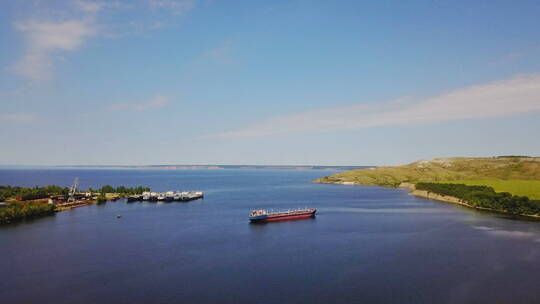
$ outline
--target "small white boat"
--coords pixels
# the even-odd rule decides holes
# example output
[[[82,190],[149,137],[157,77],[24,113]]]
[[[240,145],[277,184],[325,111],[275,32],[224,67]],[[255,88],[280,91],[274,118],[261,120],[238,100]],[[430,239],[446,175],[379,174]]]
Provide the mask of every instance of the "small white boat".
[[[150,192],[143,192],[142,195],[142,199],[145,200],[150,200]]]

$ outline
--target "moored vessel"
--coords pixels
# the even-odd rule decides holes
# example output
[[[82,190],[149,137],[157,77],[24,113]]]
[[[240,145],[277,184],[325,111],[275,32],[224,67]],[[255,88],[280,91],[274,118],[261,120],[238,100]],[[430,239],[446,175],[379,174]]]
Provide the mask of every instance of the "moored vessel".
[[[258,222],[269,222],[282,221],[295,220],[315,217],[316,212],[317,210],[313,208],[299,209],[283,211],[273,212],[269,212],[266,210],[252,210],[249,215],[250,221],[255,223]]]
[[[142,200],[150,200],[151,194],[150,192],[143,192],[142,195]]]
[[[144,192],[141,194],[135,194],[127,196],[127,202],[144,201],[189,201],[204,198],[204,192],[200,191],[186,191],[182,192],[178,191],[170,191],[172,190],[164,192]]]
[[[133,202],[139,201],[145,198],[141,195],[131,195],[127,197],[127,201],[128,203]]]

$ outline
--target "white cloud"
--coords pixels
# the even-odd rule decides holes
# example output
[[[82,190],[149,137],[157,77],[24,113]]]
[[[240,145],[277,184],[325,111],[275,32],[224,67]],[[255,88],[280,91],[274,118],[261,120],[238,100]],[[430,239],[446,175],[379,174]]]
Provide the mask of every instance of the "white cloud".
[[[75,6],[81,10],[87,12],[91,13],[95,13],[99,11],[105,7],[107,3],[101,2],[83,1],[79,0],[74,2]]]
[[[184,14],[192,10],[195,4],[193,0],[148,0],[148,3],[152,9],[164,9],[168,10],[177,15]]]
[[[137,111],[143,111],[162,108],[168,105],[169,103],[169,99],[167,96],[161,95],[157,95],[148,102],[146,103],[135,105],[134,109]]]
[[[81,45],[85,37],[93,33],[93,29],[89,28],[87,23],[79,21],[69,21],[53,23],[31,21],[29,22],[16,24],[16,28],[20,31],[25,32],[33,48],[44,50],[52,50],[56,49],[67,50],[73,50]]]
[[[36,119],[34,114],[26,113],[3,113],[5,114],[0,114],[0,121],[4,121],[21,122],[30,122]]]
[[[127,8],[132,6],[128,3],[126,3],[118,1],[86,1],[78,0],[74,2],[75,7],[80,10],[87,13],[96,13],[104,9],[109,8]]]
[[[511,116],[527,113],[540,111],[540,74],[532,74],[519,76],[508,79],[463,88],[429,98],[415,100],[410,98],[406,98],[375,104],[360,104],[342,107],[313,110],[290,115],[271,117],[263,121],[241,129],[212,135],[219,138],[256,137],[272,135],[326,131],[349,130],[387,126],[397,126],[443,122],[471,119],[486,119]]]
[[[218,63],[225,64],[229,64],[234,63],[232,43],[229,41],[225,41],[220,45],[214,48],[208,50],[203,53],[203,57],[208,60]]]
[[[52,56],[59,51],[71,51],[76,49],[82,45],[85,39],[95,33],[95,28],[91,23],[83,21],[71,20],[72,21],[52,22],[44,22],[34,21],[20,22],[15,24],[15,28],[23,34],[26,44],[24,54],[20,60],[13,66],[13,71],[22,76],[32,80],[45,80],[49,78],[52,72],[53,60]]]
[[[158,109],[166,107],[170,101],[170,97],[163,95],[157,95],[145,102],[136,104],[118,104],[108,107],[108,111],[133,111],[142,112],[144,111]]]
[[[25,78],[36,81],[48,80],[52,76],[55,62],[64,52],[73,51],[81,47],[88,38],[98,33],[98,28],[102,37],[116,37],[131,33],[140,33],[139,27],[146,29],[157,29],[165,26],[165,21],[159,20],[153,20],[150,26],[137,20],[122,21],[117,23],[113,22],[103,23],[98,23],[98,17],[105,9],[138,9],[146,12],[149,6],[166,14],[172,14],[179,15],[187,13],[194,7],[194,0],[144,0],[135,2],[109,1],[104,0],[96,1],[74,0],[60,9],[46,1],[36,1],[29,6],[26,13],[34,17],[30,19],[15,22],[14,27],[22,36],[25,43],[21,58],[10,68],[13,72]],[[163,13],[157,17],[162,18]]]

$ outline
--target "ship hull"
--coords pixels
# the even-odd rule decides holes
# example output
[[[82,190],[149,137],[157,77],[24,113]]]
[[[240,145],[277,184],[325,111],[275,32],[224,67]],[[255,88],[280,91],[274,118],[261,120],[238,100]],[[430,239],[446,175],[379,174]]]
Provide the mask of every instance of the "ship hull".
[[[310,212],[298,214],[277,215],[259,216],[250,218],[250,221],[253,223],[277,222],[282,221],[290,221],[311,218],[315,217],[315,215],[316,211],[311,211],[313,212]]]

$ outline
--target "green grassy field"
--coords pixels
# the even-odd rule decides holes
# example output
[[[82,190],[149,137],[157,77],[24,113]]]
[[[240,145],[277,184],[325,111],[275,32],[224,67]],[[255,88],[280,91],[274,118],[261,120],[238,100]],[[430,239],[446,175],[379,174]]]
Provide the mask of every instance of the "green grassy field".
[[[420,161],[400,166],[385,166],[341,172],[316,180],[316,182],[327,183],[338,183],[349,182],[362,185],[374,185],[396,187],[403,183],[455,181],[467,180],[472,181],[497,181],[492,185],[495,189],[499,186],[503,189],[509,189],[517,193],[531,193],[537,195],[536,189],[540,180],[540,158],[525,157],[521,158],[510,157],[490,158],[440,158],[427,161]],[[512,181],[525,181],[517,183]]]
[[[474,180],[442,181],[439,183],[453,183],[471,185],[483,185],[493,187],[496,192],[508,192],[514,195],[526,196],[532,199],[540,200],[540,180],[493,180]]]

